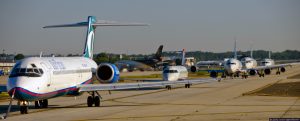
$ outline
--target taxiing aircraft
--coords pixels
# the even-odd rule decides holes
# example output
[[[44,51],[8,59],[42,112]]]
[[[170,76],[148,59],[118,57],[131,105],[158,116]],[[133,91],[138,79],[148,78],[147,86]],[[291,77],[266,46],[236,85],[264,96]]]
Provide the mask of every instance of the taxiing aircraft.
[[[152,70],[151,68],[157,69],[161,64],[162,66],[162,55],[163,45],[160,45],[156,52],[154,56],[149,57],[140,59],[128,60],[122,60],[115,62],[119,70],[125,70],[127,69],[128,71],[139,70],[143,71],[146,70]]]
[[[241,60],[240,62],[237,58],[236,43],[236,39],[234,45],[234,57],[232,58],[226,58],[222,61],[216,62],[218,61],[211,61],[212,64],[219,64],[223,66],[224,68],[224,70],[207,70],[210,74],[211,77],[216,78],[218,75],[218,73],[222,73],[222,77],[230,76],[231,77],[239,77],[239,73],[242,72],[242,68],[243,66],[241,62]],[[192,66],[190,70],[193,72],[196,72],[198,67],[196,66]],[[209,63],[207,62],[206,62],[207,64]]]

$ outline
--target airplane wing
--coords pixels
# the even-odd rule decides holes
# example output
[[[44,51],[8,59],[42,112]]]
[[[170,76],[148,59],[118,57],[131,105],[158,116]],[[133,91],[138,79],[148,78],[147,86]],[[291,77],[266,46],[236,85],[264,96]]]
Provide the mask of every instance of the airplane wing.
[[[6,85],[0,85],[0,93],[5,92],[7,92]]]
[[[294,63],[279,64],[270,66],[259,66],[254,68],[248,69],[242,69],[242,72],[247,72],[251,73],[252,70],[254,70],[258,72],[260,71],[264,71],[266,69],[278,69],[278,72],[280,68],[283,68],[289,66],[291,67],[295,65],[300,65],[300,63],[298,62]],[[276,73],[277,75],[277,72]]]
[[[187,80],[173,81],[168,81],[152,82],[134,83],[123,83],[105,84],[89,84],[79,85],[79,92],[94,91],[99,91],[112,90],[116,90],[133,89],[147,88],[154,87],[165,87],[171,85],[178,85],[183,84],[181,85],[188,84],[195,84],[206,83],[216,81],[218,80],[211,78],[206,78],[204,79]]]
[[[269,66],[260,66],[250,69],[246,69],[249,70],[254,70],[252,69],[257,70],[271,69],[284,67],[296,65],[300,64],[300,63],[289,63],[285,64],[280,64]]]

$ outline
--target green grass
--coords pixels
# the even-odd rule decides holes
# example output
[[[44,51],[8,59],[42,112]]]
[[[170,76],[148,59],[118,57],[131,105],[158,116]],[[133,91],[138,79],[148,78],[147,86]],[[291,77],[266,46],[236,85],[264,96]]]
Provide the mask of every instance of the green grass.
[[[150,78],[148,79],[157,78],[162,78],[162,75],[160,74],[153,74],[149,75],[141,75],[127,76],[122,76],[121,75],[120,80],[124,80],[126,78]],[[190,73],[189,72],[188,77],[193,78],[198,78],[209,77],[209,73],[205,71],[206,72],[202,71],[199,71],[201,72]]]
[[[7,92],[2,92],[0,95],[0,100],[3,99],[7,99],[9,96]]]
[[[162,75],[160,74],[152,74],[150,75],[141,75],[127,76],[121,76],[120,79],[125,78],[162,78]]]

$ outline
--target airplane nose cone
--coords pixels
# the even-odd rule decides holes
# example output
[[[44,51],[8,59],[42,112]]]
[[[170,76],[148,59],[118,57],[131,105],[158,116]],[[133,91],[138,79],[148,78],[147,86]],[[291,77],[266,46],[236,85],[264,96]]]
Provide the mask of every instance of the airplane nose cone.
[[[9,78],[8,81],[7,86],[8,94],[12,97],[14,94],[14,98],[17,99],[25,99],[23,93],[22,95],[22,90],[25,90],[21,88],[22,86],[22,82],[17,78]]]

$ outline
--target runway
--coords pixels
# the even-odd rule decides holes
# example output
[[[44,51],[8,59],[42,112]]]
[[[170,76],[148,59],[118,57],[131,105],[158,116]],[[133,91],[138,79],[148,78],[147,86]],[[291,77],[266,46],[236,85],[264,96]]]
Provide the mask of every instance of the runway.
[[[274,75],[275,71],[272,71],[272,75],[266,76],[265,78],[253,77],[246,79],[227,79],[217,82],[195,85],[190,88],[179,87],[171,90],[162,89],[144,90],[118,91],[113,91],[111,95],[106,92],[101,92],[103,99],[101,103],[101,107],[87,107],[86,102],[87,94],[75,98],[73,97],[62,97],[51,99],[49,101],[49,109],[36,109],[30,108],[29,114],[24,115],[20,115],[17,106],[13,106],[13,111],[7,121],[21,121],[40,120],[44,121],[61,120],[83,121],[90,120],[100,120],[119,121],[123,120],[164,121],[174,121],[193,120],[197,121],[202,120],[254,120],[269,120],[269,118],[300,118],[300,96],[278,96],[264,95],[260,93],[258,97],[255,92],[265,88],[275,83],[300,82],[300,78],[294,78],[288,79],[286,78],[300,73],[300,66],[291,68],[287,67],[287,72],[280,75]],[[6,111],[8,103],[2,101],[0,104],[0,114]],[[13,102],[16,105],[16,101]]]

